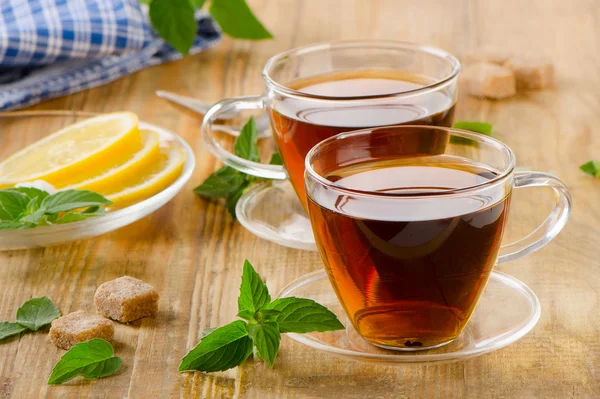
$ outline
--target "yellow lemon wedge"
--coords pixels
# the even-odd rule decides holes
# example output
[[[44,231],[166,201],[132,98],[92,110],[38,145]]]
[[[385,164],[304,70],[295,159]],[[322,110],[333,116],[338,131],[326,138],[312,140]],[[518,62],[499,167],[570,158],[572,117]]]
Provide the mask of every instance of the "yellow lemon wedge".
[[[123,207],[148,198],[156,194],[164,189],[174,182],[181,174],[186,158],[186,153],[179,147],[173,147],[161,149],[159,161],[153,164],[151,168],[147,169],[144,174],[139,174],[128,180],[120,182],[112,186],[110,192],[103,193],[108,199],[112,201],[115,207]]]
[[[143,175],[156,164],[161,162],[161,154],[159,146],[159,137],[157,133],[149,130],[141,130],[142,144],[142,148],[131,156],[126,162],[109,169],[98,175],[72,185],[63,188],[66,189],[90,190],[103,194],[110,192],[114,192],[115,187],[121,187],[128,182],[133,181],[139,176]]]
[[[98,116],[71,125],[36,142],[11,156],[0,163],[0,188],[10,187],[20,183],[38,180],[44,180],[58,189],[100,174],[115,165],[121,164],[142,148],[137,116],[130,112],[117,112]]]

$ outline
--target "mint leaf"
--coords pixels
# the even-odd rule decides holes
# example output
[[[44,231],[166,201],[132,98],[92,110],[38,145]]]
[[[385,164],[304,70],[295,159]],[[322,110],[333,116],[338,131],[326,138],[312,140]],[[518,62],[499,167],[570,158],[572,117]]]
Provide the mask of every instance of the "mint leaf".
[[[486,135],[491,136],[493,128],[491,124],[485,122],[467,121],[456,121],[453,126],[454,128],[466,130]]]
[[[258,322],[269,321],[275,321],[276,319],[282,312],[278,310],[274,309],[263,308],[256,312],[256,313],[255,317]]]
[[[28,204],[25,210],[20,217],[19,221],[27,224],[31,224],[35,226],[40,224],[41,220],[44,216],[45,212],[45,208],[40,208],[42,200],[42,198],[37,196],[30,199]]]
[[[199,186],[194,189],[197,194],[203,197],[214,198],[219,198],[226,197],[232,193],[239,190],[239,189],[246,181],[246,176],[242,173],[230,167],[225,166],[212,174]]]
[[[239,200],[244,193],[247,187],[250,186],[250,181],[246,180],[243,185],[237,188],[236,191],[232,192],[227,196],[226,201],[226,206],[230,214],[234,220],[237,218],[236,213],[236,207]]]
[[[152,25],[162,38],[163,38],[175,49],[182,54],[187,55],[194,42],[196,35],[197,26],[194,14],[195,12],[190,0],[154,0],[150,3],[149,10],[149,15]]]
[[[213,0],[209,12],[220,26],[224,33],[234,38],[259,40],[272,38],[271,34],[255,16],[247,4],[245,0]]]
[[[88,380],[106,377],[115,374],[120,368],[122,364],[122,360],[118,357],[114,357],[114,350],[111,344],[103,339],[96,338],[89,341],[77,344],[70,349],[59,361],[55,366],[48,381],[48,385],[61,384],[70,380],[78,376],[82,376]]]
[[[242,282],[240,288],[240,295],[238,299],[238,311],[248,310],[254,312],[256,312],[270,303],[271,299],[267,286],[265,284],[250,262],[246,258],[243,268]]]
[[[76,209],[94,206],[107,206],[113,203],[100,194],[86,190],[63,190],[65,191],[60,191],[47,197],[42,201],[41,206],[46,209],[46,214],[50,214],[69,211]]]
[[[260,162],[260,157],[257,144],[258,133],[254,117],[250,117],[249,121],[243,126],[238,137],[236,138],[234,146],[234,154],[242,158],[255,162]]]
[[[26,330],[26,328],[19,324],[14,322],[0,322],[0,340],[2,340],[6,338],[14,335],[19,334]]]
[[[249,334],[252,339],[254,344],[258,350],[259,357],[262,358],[272,369],[280,345],[281,335],[276,322],[266,322],[259,324],[252,324],[248,325]]]
[[[25,194],[15,191],[9,189],[0,190],[0,220],[17,220],[20,216],[25,210],[30,200]]]
[[[97,206],[93,206],[86,209],[82,212],[70,212],[63,215],[59,218],[54,219],[49,221],[56,224],[61,224],[74,222],[78,221],[85,220],[92,217],[102,216],[106,214],[106,210]]]
[[[273,319],[278,325],[281,333],[291,332],[296,333],[305,333],[317,331],[322,332],[340,330],[345,328],[339,320],[336,315],[323,306],[310,299],[292,297],[275,299],[266,309],[276,309],[282,313]]]
[[[281,156],[279,152],[276,152],[271,155],[271,160],[270,158],[269,164],[274,165],[283,165],[283,162]]]
[[[36,331],[40,328],[51,323],[55,319],[61,316],[60,312],[51,300],[46,297],[41,297],[39,298],[33,298],[27,301],[17,310],[16,321],[21,325],[32,331]]]
[[[22,217],[19,220],[20,222],[33,225],[32,227],[42,224],[42,218],[43,218],[45,214],[45,209],[43,208],[39,208],[41,209],[38,209],[32,213]],[[35,199],[31,200],[35,202]]]
[[[0,230],[12,230],[25,228],[29,227],[31,227],[26,224],[20,221],[5,220],[1,220],[3,221],[0,221]]]
[[[49,193],[45,191],[32,187],[15,187],[7,189],[9,191],[21,193],[25,195],[30,199],[36,198],[40,198],[40,202],[46,197],[50,194]]]
[[[243,319],[250,321],[256,321],[255,318],[255,312],[246,309],[239,312],[238,312],[237,316]]]
[[[580,166],[580,169],[584,172],[593,176],[600,177],[600,161],[590,161]]]
[[[245,322],[238,320],[218,328],[211,332],[202,339],[197,346],[188,353],[183,359],[179,367],[179,371],[195,370],[208,372],[221,371],[229,369],[237,366],[247,359],[252,352],[252,341],[248,335]]]
[[[216,329],[216,328],[207,327],[202,330],[200,334],[200,339],[204,338],[205,337],[210,334],[210,333]]]

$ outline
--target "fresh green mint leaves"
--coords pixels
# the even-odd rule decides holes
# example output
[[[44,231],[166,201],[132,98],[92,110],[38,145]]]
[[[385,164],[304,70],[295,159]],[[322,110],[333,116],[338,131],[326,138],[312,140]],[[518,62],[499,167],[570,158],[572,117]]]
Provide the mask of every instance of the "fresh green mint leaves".
[[[187,55],[195,40],[197,27],[195,17],[195,10],[203,7],[207,0],[144,0],[143,2],[149,4],[149,15],[152,26],[170,45],[182,54]],[[261,23],[252,12],[245,0],[212,0],[209,11],[224,33],[235,38],[256,40],[273,38],[271,34]]]
[[[238,171],[228,166],[224,166],[212,174],[199,186],[193,189],[199,196],[212,199],[221,198],[225,199],[227,208],[234,219],[236,218],[235,209],[237,203],[243,194],[252,184],[262,180]],[[244,159],[259,163],[260,159],[257,143],[258,132],[256,126],[255,120],[252,116],[247,123],[242,127],[241,131],[234,144],[234,154]],[[273,153],[269,164],[281,164],[281,156],[277,153]]]
[[[180,371],[199,371],[210,372],[227,370],[243,363],[253,353],[253,346],[257,351],[257,355],[272,367],[279,349],[282,332],[304,333],[318,331],[333,331],[345,328],[334,314],[323,306],[309,299],[289,297],[272,301],[267,286],[247,259],[244,264],[238,304],[238,316],[246,321],[238,320],[218,328],[203,331],[200,343],[184,357],[179,368]]]
[[[39,298],[33,298],[27,301],[17,310],[16,317],[16,322],[0,322],[0,341],[13,335],[16,335],[26,331],[36,331],[49,324],[55,319],[61,316],[60,311],[48,297],[41,297]]]
[[[87,379],[95,379],[110,376],[119,370],[121,366],[121,359],[114,356],[113,347],[103,339],[93,339],[89,341],[77,344],[66,353],[55,366],[47,384],[61,384],[81,375]],[[60,317],[61,313],[51,300],[46,297],[28,299],[17,311],[16,322],[0,322],[0,340],[28,331],[36,331],[48,325],[54,320]]]
[[[265,28],[252,12],[245,0],[212,0],[209,11],[224,32],[228,35],[234,38],[247,39],[253,40],[270,39],[274,36]]]
[[[0,189],[0,230],[31,228],[45,225],[69,223],[105,214],[105,210],[100,208],[113,203],[98,193],[85,190],[64,190],[51,195],[45,191],[28,187]]]
[[[196,36],[197,25],[194,13],[195,11],[194,6],[190,0],[152,0],[149,9],[149,15],[151,23],[154,28],[174,49],[183,54],[187,54],[192,46]]]
[[[48,381],[48,385],[62,384],[78,376],[82,376],[89,380],[97,379],[110,376],[114,374],[121,368],[122,362],[121,358],[114,356],[114,350],[111,344],[103,339],[96,338],[89,341],[76,344],[64,355],[55,366]]]

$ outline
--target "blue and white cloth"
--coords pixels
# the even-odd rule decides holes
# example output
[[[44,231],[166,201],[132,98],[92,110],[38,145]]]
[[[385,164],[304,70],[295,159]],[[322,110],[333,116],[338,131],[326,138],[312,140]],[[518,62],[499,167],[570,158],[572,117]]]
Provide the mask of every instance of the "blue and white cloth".
[[[181,58],[180,54],[156,34],[150,26],[146,7],[140,5],[139,0],[0,0],[0,111],[19,108],[107,83],[144,68]],[[218,26],[206,13],[198,12],[196,16],[198,27],[196,39],[190,53],[197,53],[217,43],[221,36]]]

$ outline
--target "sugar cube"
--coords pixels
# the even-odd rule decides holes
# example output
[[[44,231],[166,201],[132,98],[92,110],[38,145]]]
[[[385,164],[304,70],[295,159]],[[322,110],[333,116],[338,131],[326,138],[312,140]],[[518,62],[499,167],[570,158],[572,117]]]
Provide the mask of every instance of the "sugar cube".
[[[51,342],[60,348],[69,349],[77,343],[84,342],[94,338],[101,338],[110,341],[114,335],[114,327],[110,321],[100,316],[91,314],[85,311],[80,310],[61,317],[52,321],[49,335]]]
[[[506,98],[512,96],[516,93],[516,86],[514,74],[511,70],[498,65],[484,62],[478,62],[467,66],[464,70],[462,77],[467,94],[479,97],[486,97],[496,99]]]
[[[504,66],[509,69],[512,70],[515,76],[517,88],[522,89],[536,89],[536,90],[549,88],[554,86],[554,68],[552,64],[546,60],[538,58],[532,58],[512,57],[505,62]]]
[[[95,294],[94,301],[98,312],[104,316],[125,323],[156,314],[158,309],[158,302],[159,296],[156,290],[150,285],[138,279],[128,276],[124,276],[104,283],[99,286]]]

